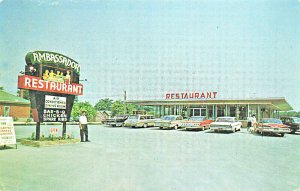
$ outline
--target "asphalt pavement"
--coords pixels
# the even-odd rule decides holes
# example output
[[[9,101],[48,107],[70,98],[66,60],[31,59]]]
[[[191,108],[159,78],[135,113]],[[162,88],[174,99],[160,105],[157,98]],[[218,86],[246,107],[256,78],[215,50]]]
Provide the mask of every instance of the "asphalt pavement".
[[[109,127],[102,125],[89,125],[89,133],[91,142],[37,148],[18,144],[18,150],[13,147],[9,149],[0,149],[0,191],[37,191],[41,190],[88,191],[166,191],[221,191],[294,191],[300,188],[300,134],[296,135],[288,134],[284,137],[264,136],[249,134],[243,128],[241,132],[231,133],[213,133],[208,130],[203,132],[190,132],[179,130],[161,130],[157,128],[135,129],[120,127]],[[17,138],[30,137],[35,130],[35,126],[15,126]],[[79,137],[79,131],[78,126],[67,126],[67,133],[73,133],[74,137]],[[43,133],[47,135],[51,126],[40,126]]]

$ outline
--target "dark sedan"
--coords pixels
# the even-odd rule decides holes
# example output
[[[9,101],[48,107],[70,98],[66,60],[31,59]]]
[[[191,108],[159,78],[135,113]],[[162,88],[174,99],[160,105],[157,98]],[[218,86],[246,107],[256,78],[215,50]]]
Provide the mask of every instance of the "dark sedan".
[[[281,121],[282,119],[283,124],[288,125],[290,129],[292,134],[294,134],[297,130],[299,133],[300,122],[300,118],[296,117],[281,117]]]

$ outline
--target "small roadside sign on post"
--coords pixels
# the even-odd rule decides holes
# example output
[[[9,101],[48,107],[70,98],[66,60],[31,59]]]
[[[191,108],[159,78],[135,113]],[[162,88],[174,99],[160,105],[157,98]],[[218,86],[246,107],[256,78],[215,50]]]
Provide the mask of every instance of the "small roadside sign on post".
[[[13,144],[16,145],[16,150],[17,148],[17,146],[15,132],[13,124],[13,120],[12,117],[0,117],[0,146],[13,145]]]

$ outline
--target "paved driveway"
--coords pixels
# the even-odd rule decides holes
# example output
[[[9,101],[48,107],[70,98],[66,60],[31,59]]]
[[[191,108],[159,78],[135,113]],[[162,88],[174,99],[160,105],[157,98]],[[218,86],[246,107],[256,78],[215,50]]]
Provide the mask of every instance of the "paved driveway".
[[[248,134],[244,131],[231,134],[219,134],[207,132],[192,132],[169,130],[159,130],[155,128],[141,129],[119,128],[113,128],[97,125],[99,126],[89,126],[90,138],[93,142],[37,148],[19,145],[18,149],[10,149],[0,150],[0,189],[12,191],[27,190],[57,190],[72,191],[77,190],[96,191],[153,191],[157,190],[172,191],[178,190],[195,191],[203,190],[208,191],[236,191],[240,190],[247,191],[293,191],[300,187],[300,135],[287,135],[283,138],[277,137],[265,137]],[[16,126],[17,138],[29,137],[34,130],[34,126]],[[67,126],[67,132],[73,132],[75,136],[79,137],[78,126]],[[51,126],[41,126],[42,130],[46,132]]]

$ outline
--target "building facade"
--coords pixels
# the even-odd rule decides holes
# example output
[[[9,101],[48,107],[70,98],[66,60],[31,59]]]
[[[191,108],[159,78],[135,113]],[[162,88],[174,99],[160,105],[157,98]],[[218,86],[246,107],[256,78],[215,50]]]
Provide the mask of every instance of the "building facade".
[[[29,100],[24,99],[20,97],[14,95],[1,90],[0,91],[0,116],[8,116],[12,117],[16,120],[17,119],[21,120],[24,119],[24,120],[30,118],[30,104]]]
[[[153,100],[130,100],[126,102],[143,106],[153,106],[157,117],[165,115],[181,115],[186,118],[192,116],[205,116],[209,118],[214,120],[218,117],[223,116],[231,116],[236,118],[241,121],[246,121],[248,116],[255,115],[258,120],[265,118],[279,118],[279,111],[288,111],[293,109],[285,99],[286,98],[262,98],[240,99],[190,99],[175,99]]]

